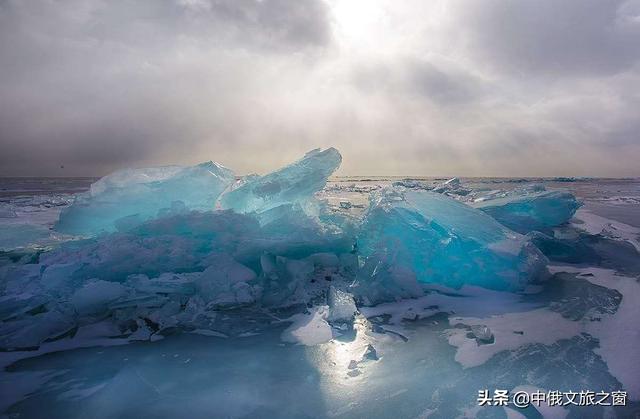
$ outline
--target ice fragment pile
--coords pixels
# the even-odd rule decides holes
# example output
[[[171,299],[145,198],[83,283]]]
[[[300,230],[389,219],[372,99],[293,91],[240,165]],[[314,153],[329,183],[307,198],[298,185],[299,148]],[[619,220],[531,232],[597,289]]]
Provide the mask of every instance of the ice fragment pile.
[[[237,180],[230,170],[211,162],[191,167],[169,167],[120,171],[99,180],[60,215],[56,230],[85,237],[81,240],[67,241],[28,260],[0,264],[0,349],[9,350],[37,348],[42,343],[74,335],[89,327],[93,336],[139,340],[152,340],[177,331],[189,331],[226,334],[260,326],[255,314],[278,310],[303,310],[303,320],[316,317],[325,323],[351,323],[359,306],[423,296],[426,283],[456,288],[469,284],[498,290],[521,290],[531,281],[544,277],[546,260],[528,238],[507,228],[523,231],[525,225],[547,227],[567,221],[577,205],[571,194],[539,191],[487,200],[472,207],[453,198],[467,195],[458,178],[444,183],[434,192],[400,185],[371,193],[370,207],[356,218],[340,213],[352,207],[341,204],[334,209],[314,195],[324,187],[329,176],[339,167],[342,157],[336,149],[312,150],[293,164],[263,176],[253,175]],[[326,307],[326,311],[307,312],[306,307]]]

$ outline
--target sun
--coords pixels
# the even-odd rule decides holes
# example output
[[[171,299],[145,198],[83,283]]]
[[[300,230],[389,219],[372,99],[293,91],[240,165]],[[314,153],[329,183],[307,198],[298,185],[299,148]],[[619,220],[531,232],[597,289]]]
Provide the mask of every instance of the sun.
[[[375,46],[377,41],[383,36],[387,26],[387,14],[383,0],[330,0],[329,3],[331,8],[334,26],[334,33],[338,41],[345,47],[360,48],[367,48]]]
[[[326,0],[331,12],[333,31],[336,40],[343,49],[350,53],[380,54],[384,55],[395,54],[414,54],[417,47],[429,52],[438,46],[441,40],[442,25],[446,26],[449,7],[446,0],[405,0],[401,1],[387,0]]]

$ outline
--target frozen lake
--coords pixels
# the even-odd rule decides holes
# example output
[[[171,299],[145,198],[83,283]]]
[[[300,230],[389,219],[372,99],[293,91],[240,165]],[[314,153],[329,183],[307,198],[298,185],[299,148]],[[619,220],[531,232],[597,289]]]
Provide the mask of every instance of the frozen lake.
[[[551,278],[521,291],[493,291],[467,285],[457,290],[428,285],[422,297],[360,307],[353,326],[328,325],[315,310],[323,301],[287,309],[241,308],[218,310],[208,330],[163,329],[160,333],[103,335],[106,318],[92,324],[81,324],[70,333],[50,339],[37,348],[0,353],[4,370],[0,376],[0,408],[8,418],[132,418],[136,417],[269,418],[337,418],[570,417],[637,417],[640,411],[640,194],[640,181],[631,179],[460,179],[458,201],[472,203],[481,194],[543,184],[547,190],[570,190],[584,204],[569,222],[554,229],[554,240],[537,238],[534,242],[550,260]],[[4,289],[8,270],[25,263],[24,255],[48,252],[71,238],[51,232],[59,213],[73,201],[73,194],[87,190],[93,179],[0,179],[0,227]],[[485,389],[560,391],[627,392],[626,406],[532,406],[525,408],[477,405],[478,391]],[[358,217],[367,210],[369,193],[401,181],[408,189],[432,188],[447,179],[361,178],[332,178],[316,197],[326,201],[334,213]],[[13,231],[31,225],[32,233],[15,238]],[[492,335],[485,340],[477,327],[488,327]],[[328,339],[309,339],[323,333],[329,333]]]

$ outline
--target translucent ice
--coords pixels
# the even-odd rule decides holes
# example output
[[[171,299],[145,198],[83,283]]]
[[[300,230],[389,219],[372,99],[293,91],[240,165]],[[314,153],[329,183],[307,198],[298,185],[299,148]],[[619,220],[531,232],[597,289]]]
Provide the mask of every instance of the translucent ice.
[[[192,167],[173,166],[139,169],[127,169],[116,172],[101,179],[92,185],[90,191],[77,197],[76,201],[62,212],[55,228],[59,231],[72,234],[91,235],[107,231],[126,230],[160,214],[178,212],[185,209],[212,210],[218,197],[235,179],[232,171],[214,162],[207,162]]]
[[[543,189],[536,189],[528,188],[514,191],[503,197],[492,199],[488,199],[473,203],[473,206],[490,215],[504,225],[513,230],[524,234],[531,231],[548,229],[566,223],[581,205],[571,193],[564,191],[547,191]]]
[[[0,347],[4,350],[29,349],[37,348],[42,342],[46,340],[59,338],[72,332],[77,326],[73,314],[69,308],[65,307],[64,308],[40,313],[11,322],[3,322],[0,326]]]
[[[455,188],[460,186],[461,182],[460,182],[459,178],[452,178],[448,180],[439,185],[435,188],[434,189],[435,192],[440,192],[441,189],[451,188]]]
[[[392,185],[402,187],[409,189],[416,189],[431,190],[431,191],[448,195],[461,196],[465,196],[469,194],[470,190],[463,187],[459,178],[451,178],[451,179],[433,184],[429,184],[432,182],[423,181],[412,179],[405,179],[393,182]]]
[[[222,261],[215,255],[223,253],[229,255],[239,262],[254,269],[259,268],[261,256],[266,252],[283,257],[302,258],[318,252],[349,252],[353,240],[331,231],[326,231],[315,221],[300,214],[290,216],[279,222],[261,226],[254,216],[234,213],[230,211],[199,212],[194,211],[153,220],[125,232],[76,243],[70,243],[43,256],[41,261],[49,266],[72,263],[77,271],[74,275],[78,277],[123,281],[131,274],[144,274],[152,278],[166,272],[199,272]]]
[[[418,180],[408,179],[404,179],[402,180],[396,181],[391,184],[394,186],[403,187],[411,189],[430,189],[430,186],[429,186],[424,182]]]
[[[358,306],[425,295],[425,283],[437,283],[452,287],[473,284],[488,288],[518,290],[543,270],[545,259],[527,238],[508,229],[486,214],[443,194],[399,187],[376,194],[364,218],[313,198],[340,163],[341,157],[335,149],[311,151],[300,161],[264,177],[249,176],[233,184],[233,173],[213,163],[185,168],[175,167],[121,171],[100,180],[61,215],[58,229],[96,236],[60,243],[28,260],[21,257],[0,266],[1,308],[0,349],[32,348],[75,332],[80,328],[101,323],[108,324],[102,336],[130,340],[158,339],[175,330],[233,334],[240,328],[256,329],[260,326],[245,319],[267,318],[326,303],[316,325],[352,323]],[[451,181],[447,186],[455,189],[459,182]],[[215,200],[225,209],[215,209]]]
[[[286,204],[306,201],[316,192],[324,187],[328,178],[340,165],[342,158],[339,152],[334,148],[329,148],[325,150],[316,149],[309,152],[301,159],[281,169],[263,176],[247,180],[243,185],[223,195],[220,200],[222,207],[244,213],[265,211]]]
[[[462,196],[466,195],[470,193],[470,191],[462,186],[459,178],[453,178],[435,186],[433,189],[433,192],[441,193],[449,195],[458,195]]]
[[[360,251],[367,259],[359,280],[360,285],[366,288],[367,281],[387,272],[390,278],[402,278],[402,283],[395,279],[390,286],[411,291],[411,276],[423,283],[436,283],[455,288],[470,284],[498,290],[521,290],[528,282],[544,272],[546,260],[536,247],[525,237],[508,229],[486,214],[441,194],[423,191],[388,191],[375,198],[364,222],[358,243]]]
[[[0,380],[0,405],[8,406],[5,416],[40,417],[45,403],[50,418],[79,416],[78,406],[100,407],[103,416],[124,417],[142,416],[175,417],[189,408],[196,416],[269,417],[294,417],[360,417],[425,416],[505,416],[505,409],[477,408],[476,392],[488,382],[512,390],[516,388],[571,390],[576,384],[605,391],[628,390],[631,405],[614,410],[620,418],[632,415],[640,396],[637,328],[640,317],[637,253],[637,235],[631,226],[579,211],[572,224],[522,236],[460,200],[511,198],[524,193],[473,189],[470,195],[408,191],[409,184],[376,197],[360,225],[362,195],[380,186],[350,186],[335,182],[341,188],[322,192],[332,205],[310,214],[307,207],[319,204],[309,196],[244,215],[230,210],[193,211],[185,204],[159,211],[163,216],[142,223],[134,214],[117,220],[118,232],[43,248],[0,251],[0,353],[5,370]],[[544,262],[530,240],[549,257],[562,262],[553,278],[516,293],[501,290],[516,290],[542,270]],[[555,415],[602,417],[602,408],[570,407]],[[62,352],[73,347],[98,345],[111,347]],[[226,189],[231,190],[260,178],[248,177]],[[418,298],[368,307],[362,305],[412,297]],[[338,208],[341,199],[353,203],[352,208]],[[530,187],[525,194],[544,192],[540,187]],[[634,271],[629,278],[620,275],[622,269]],[[611,270],[589,267],[593,264],[615,268]],[[13,362],[29,355],[30,361]],[[122,345],[135,340],[145,344]],[[349,218],[355,227],[344,227]]]
[[[196,289],[201,297],[207,302],[216,307],[228,307],[251,303],[255,301],[254,290],[248,283],[256,278],[256,274],[252,270],[237,262],[229,256],[224,254],[215,254],[208,257],[211,264],[207,269],[205,269],[196,281]]]
[[[109,303],[121,297],[126,293],[126,289],[121,284],[107,281],[99,280],[100,281],[89,282],[75,292],[71,298],[71,302],[74,306],[77,312],[82,315],[93,314],[99,314],[106,311]]]
[[[357,310],[353,297],[350,294],[337,289],[331,285],[328,295],[329,314],[327,320],[331,322],[337,322],[341,321],[345,322],[352,321]]]
[[[412,267],[398,259],[398,253],[401,249],[393,246],[389,247],[381,246],[371,252],[372,249],[365,249],[363,253],[367,255],[363,267],[357,271],[357,277],[352,287],[352,293],[362,304],[371,305],[389,301],[394,301],[407,298],[417,298],[424,294],[423,286],[417,281],[417,276]]]
[[[154,219],[124,232],[117,232],[79,241],[68,242],[42,254],[30,263],[0,266],[0,322],[0,349],[7,350],[37,347],[45,341],[63,337],[76,327],[107,321],[118,331],[118,335],[131,340],[150,339],[172,328],[207,330],[235,327],[234,323],[224,321],[215,313],[219,310],[291,307],[324,297],[331,284],[341,281],[341,287],[346,285],[341,275],[353,276],[358,260],[352,253],[353,238],[325,229],[315,221],[295,212],[285,211],[280,218],[261,226],[257,216],[226,211],[193,211]]]

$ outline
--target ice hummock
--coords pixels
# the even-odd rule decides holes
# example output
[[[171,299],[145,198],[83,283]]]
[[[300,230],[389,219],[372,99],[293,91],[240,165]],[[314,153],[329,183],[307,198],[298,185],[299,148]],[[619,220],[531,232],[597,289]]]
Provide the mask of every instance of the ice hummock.
[[[90,192],[80,196],[61,216],[56,228],[93,237],[61,244],[30,263],[2,267],[3,297],[9,306],[0,330],[0,348],[7,350],[31,348],[97,322],[110,324],[104,330],[126,339],[156,339],[175,330],[196,330],[227,334],[232,329],[243,326],[220,314],[221,310],[254,313],[258,310],[281,310],[326,304],[328,322],[350,322],[359,305],[424,296],[424,283],[434,283],[454,288],[469,284],[501,290],[519,290],[544,272],[545,259],[526,237],[511,231],[484,213],[443,194],[394,188],[375,194],[362,222],[334,212],[314,196],[340,164],[341,157],[336,149],[309,151],[301,160],[268,175],[247,177],[233,187],[233,172],[213,162],[195,166],[129,170],[114,173],[93,184]],[[224,209],[215,209],[216,199]],[[29,330],[29,340],[21,330]]]
[[[358,242],[359,250],[367,259],[358,279],[367,296],[373,291],[368,285],[369,281],[381,286],[392,286],[395,292],[405,296],[413,296],[416,292],[415,281],[423,283],[435,283],[458,289],[465,284],[500,290],[516,290],[524,288],[527,283],[541,274],[545,270],[546,259],[527,238],[508,229],[486,214],[444,195],[426,191],[409,191],[387,190],[374,199],[362,227]]]
[[[63,210],[54,229],[64,233],[82,235],[91,235],[119,230],[127,230],[159,215],[175,213],[186,210],[213,210],[217,197],[236,180],[233,172],[221,165],[212,161],[193,166],[172,166],[121,170],[104,177],[92,184],[89,192],[77,196],[76,201],[69,207]]]
[[[571,193],[566,191],[547,191],[541,184],[536,187],[531,187],[516,190],[502,196],[480,200],[471,204],[476,208],[488,214],[507,227],[513,230],[524,234],[536,230],[544,230],[561,225],[569,221],[581,205]]]
[[[254,215],[237,214],[226,210],[202,212],[195,211],[154,219],[125,232],[118,232],[81,241],[67,243],[40,256],[36,263],[4,266],[1,271],[3,291],[3,322],[0,326],[0,348],[7,350],[33,349],[47,340],[56,339],[75,329],[104,320],[113,325],[106,330],[119,330],[116,335],[130,339],[161,337],[165,330],[219,330],[232,326],[217,314],[217,310],[290,307],[308,302],[325,294],[333,283],[345,286],[346,278],[357,266],[350,257],[353,244],[352,238],[322,228],[313,220],[295,219],[299,214],[288,217],[293,224],[278,231],[279,224],[262,226]],[[299,235],[289,233],[297,225],[306,225]]]
[[[324,187],[328,178],[340,165],[342,158],[339,152],[334,148],[329,148],[325,150],[316,149],[309,152],[301,159],[281,169],[260,177],[249,179],[242,185],[221,197],[220,201],[221,207],[243,213],[262,212],[284,205],[303,202],[309,199],[313,194]]]

